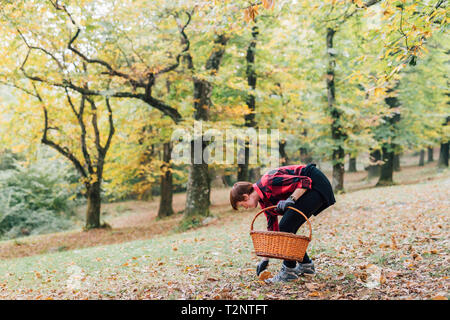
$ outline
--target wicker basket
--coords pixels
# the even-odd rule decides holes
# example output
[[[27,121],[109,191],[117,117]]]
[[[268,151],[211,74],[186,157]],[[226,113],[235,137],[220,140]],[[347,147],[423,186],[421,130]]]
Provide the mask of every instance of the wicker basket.
[[[250,233],[253,243],[256,255],[258,256],[281,259],[288,260],[302,261],[312,236],[312,229],[310,221],[302,212],[295,208],[289,206],[288,208],[293,210],[304,216],[309,226],[309,237],[294,234],[286,232],[266,231],[254,231],[253,226],[255,219],[263,212],[270,209],[276,208],[276,206],[270,206],[257,213],[251,224]]]

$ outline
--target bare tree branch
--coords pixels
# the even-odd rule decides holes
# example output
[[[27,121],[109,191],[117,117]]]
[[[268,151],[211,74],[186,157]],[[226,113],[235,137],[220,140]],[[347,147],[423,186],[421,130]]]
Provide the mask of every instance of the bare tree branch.
[[[177,124],[183,118],[176,109],[171,107],[159,99],[152,97],[152,90],[157,76],[174,70],[178,67],[181,58],[189,49],[188,44],[177,56],[174,63],[156,72],[147,71],[146,80],[134,79],[131,75],[117,70],[109,63],[100,59],[91,58],[84,54],[73,45],[80,34],[81,30],[72,16],[65,6],[57,1],[48,0],[55,9],[63,11],[70,21],[76,28],[76,32],[70,39],[68,43],[68,49],[81,59],[84,62],[88,64],[98,64],[107,70],[102,73],[112,76],[116,76],[127,80],[133,88],[133,91],[92,90],[74,83],[70,78],[66,78],[61,81],[53,81],[37,75],[29,74],[25,69],[31,50],[39,50],[45,53],[57,63],[60,70],[64,69],[63,64],[49,51],[43,48],[30,45],[18,28],[17,31],[29,49],[20,69],[28,80],[44,83],[50,86],[74,90],[85,96],[98,96],[122,98],[134,98],[143,101],[167,115]],[[188,14],[188,20],[182,27],[183,32],[192,19]],[[145,93],[136,92],[136,88],[143,88]]]
[[[49,139],[48,136],[48,130],[50,129],[48,123],[48,112],[45,105],[43,103],[42,106],[44,114],[44,128],[43,135],[41,141],[42,143],[47,145],[51,147],[71,161],[73,163],[75,167],[82,177],[87,178],[87,174],[84,168],[80,162],[67,147],[63,147]]]
[[[29,49],[29,51],[34,50],[42,51],[43,52],[47,55],[53,60],[55,61],[58,67],[61,71],[65,69],[64,68],[60,61],[50,52],[44,48],[39,47],[30,45],[25,37],[22,33],[17,27],[16,30],[24,42],[25,44]]]
[[[106,156],[106,153],[109,149],[111,142],[113,136],[115,132],[115,128],[114,126],[112,109],[110,103],[109,98],[105,98],[105,100],[108,112],[109,126],[109,132],[108,136],[107,141],[103,149],[103,152]]]
[[[100,133],[98,128],[97,107],[93,98],[87,98],[88,102],[90,103],[92,115],[91,122],[93,129],[94,129],[95,143],[97,150],[102,151],[102,148],[100,138]]]

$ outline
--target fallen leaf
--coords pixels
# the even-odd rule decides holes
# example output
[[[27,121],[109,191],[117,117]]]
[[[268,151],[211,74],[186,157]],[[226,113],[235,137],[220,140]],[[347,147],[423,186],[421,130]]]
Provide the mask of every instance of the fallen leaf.
[[[259,279],[262,281],[266,281],[264,280],[271,278],[272,276],[271,272],[270,272],[266,270],[264,271],[259,275]]]
[[[413,255],[413,259],[419,261],[423,260],[423,259],[419,254],[415,253]]]
[[[316,284],[310,283],[306,283],[305,285],[308,290],[311,291],[316,291],[318,289],[318,285]]]
[[[379,279],[380,284],[384,284],[386,281],[386,277],[382,274],[380,277],[380,281]]]

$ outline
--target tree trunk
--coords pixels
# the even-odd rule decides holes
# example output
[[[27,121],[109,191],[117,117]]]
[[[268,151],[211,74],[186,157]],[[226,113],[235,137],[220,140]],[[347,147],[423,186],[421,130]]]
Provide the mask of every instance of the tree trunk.
[[[249,181],[249,167],[248,163],[249,155],[249,149],[247,143],[245,143],[245,151],[244,149],[245,155],[245,163],[238,163],[237,178],[238,181]]]
[[[428,155],[427,162],[432,162],[434,161],[434,157],[433,153],[434,151],[433,147],[428,147],[427,150],[428,151]]]
[[[299,147],[300,157],[300,162],[304,164],[308,164],[312,162],[313,160],[310,154],[307,149],[308,148],[302,147],[300,149]]]
[[[448,168],[449,164],[449,141],[442,141],[440,145],[440,150],[438,162],[438,167],[441,168]],[[443,126],[448,126],[450,123],[450,116],[448,116],[443,124]]]
[[[87,190],[87,201],[86,222],[85,229],[87,230],[100,227],[101,202],[101,193],[100,182],[96,182],[89,186]]]
[[[285,141],[284,139],[279,142],[279,150],[281,162],[281,166],[286,166],[288,163],[288,157],[285,149],[286,147],[286,139]]]
[[[140,159],[139,164],[143,167],[148,166],[151,162],[155,155],[155,144],[152,144],[146,148],[143,153]],[[156,134],[155,128],[151,125],[146,124],[148,125],[144,125],[140,132],[138,141],[139,145],[143,145],[146,141],[147,137]],[[145,188],[140,188],[141,190],[137,195],[139,200],[150,201],[153,199],[153,195],[151,186],[146,185]],[[142,182],[148,181],[148,174],[145,170],[138,174],[139,182],[144,183]]]
[[[231,175],[224,175],[226,174],[222,175],[221,180],[222,178],[222,184],[223,182],[224,186],[229,187],[233,185],[232,180],[232,179]]]
[[[447,143],[441,143],[440,146],[440,150],[438,163],[438,167],[441,168],[448,168],[449,164],[449,142],[445,142]]]
[[[261,168],[259,167],[254,168],[250,169],[250,180],[248,181],[252,181],[254,182],[258,181],[261,177]]]
[[[189,172],[187,187],[186,204],[184,215],[188,217],[198,215],[205,216],[209,216],[210,196],[210,188],[211,178],[210,178],[208,165],[203,157],[204,151],[208,145],[203,140],[203,132],[199,136],[195,137],[191,142],[191,162]],[[205,97],[209,97],[211,87],[209,83],[201,81],[204,83],[195,87],[194,97],[201,97],[203,101]],[[206,120],[208,117],[207,107],[201,107],[196,113],[195,120]]]
[[[189,170],[189,174],[187,186],[186,205],[184,215],[188,217],[200,215],[201,216],[209,216],[210,196],[210,191],[211,177],[210,179],[208,164],[203,161],[199,164],[195,164],[194,160],[194,147],[195,141],[191,141],[191,165]],[[200,141],[196,141],[202,145],[202,153],[206,146],[205,144]],[[202,137],[197,138],[201,139]]]
[[[342,163],[338,163],[333,165],[333,181],[332,186],[334,191],[337,192],[341,191],[341,193],[344,189],[344,175],[345,169],[344,171],[344,166]],[[341,157],[343,153],[334,153],[333,156],[336,157]]]
[[[306,146],[299,147],[300,161],[303,164],[308,164],[313,162],[313,159],[310,152]],[[302,135],[306,138],[308,134],[307,128],[302,130]]]
[[[381,151],[377,149],[377,150],[372,151],[370,154],[370,162],[374,164],[369,164],[368,168],[367,166],[368,174],[368,179],[381,176],[380,175],[380,166],[377,162],[381,160]]]
[[[172,206],[173,198],[173,176],[171,171],[172,165],[170,164],[172,147],[170,142],[168,142],[163,144],[163,159],[164,163],[161,167],[163,173],[161,176],[161,182],[160,189],[161,193],[158,214],[160,218],[169,216],[175,213]]]
[[[377,185],[378,186],[393,185],[393,178],[394,156],[394,152],[388,149],[388,146],[384,146],[383,148],[382,146],[382,159],[384,163],[385,164],[381,165],[379,182],[378,180]]]
[[[356,157],[351,157],[350,155],[349,162],[348,172],[357,172],[357,166]]]
[[[394,161],[396,145],[392,141],[394,140],[396,133],[396,124],[400,119],[400,114],[398,110],[393,110],[393,114],[384,117],[386,126],[385,133],[387,132],[389,135],[389,139],[388,139],[382,143],[382,159],[384,162],[381,166],[381,171],[379,181],[377,182],[377,186],[393,185],[393,181]],[[390,96],[384,99],[390,109],[396,109],[400,106],[400,102],[396,96]],[[398,87],[399,83],[398,81],[394,88],[387,90],[388,94],[394,91]]]
[[[186,205],[184,216],[189,217],[198,215],[205,216],[209,216],[210,196],[210,191],[211,179],[209,173],[208,165],[203,158],[204,151],[207,145],[203,140],[203,132],[199,137],[195,137],[191,142],[191,162],[187,186]],[[194,87],[194,119],[198,121],[209,121],[209,110],[212,104],[211,100],[212,84],[208,81],[201,78],[193,77]],[[222,58],[225,52],[225,48],[228,38],[224,35],[217,35],[214,41],[214,45],[211,53],[206,63],[206,69],[213,75],[218,71]],[[200,150],[194,150],[196,144]],[[195,151],[199,152],[195,157]]]
[[[109,98],[104,98],[108,112],[109,131],[104,147],[100,142],[100,130],[98,126],[97,109],[96,103],[92,98],[88,97],[83,94],[81,97],[80,105],[77,112],[69,95],[66,90],[67,96],[67,100],[70,105],[73,112],[77,119],[80,128],[81,152],[84,158],[83,163],[66,147],[62,147],[50,139],[48,135],[49,125],[48,111],[43,103],[44,119],[44,130],[41,142],[51,147],[72,162],[78,172],[85,181],[87,204],[85,230],[102,227],[100,224],[101,204],[101,186],[106,155],[109,149],[115,131],[113,117],[113,112],[110,103]],[[87,135],[86,124],[84,121],[84,116],[86,108],[86,102],[89,102],[91,121],[97,155],[96,154],[97,161],[93,162],[87,143]]]
[[[396,173],[397,172],[401,171],[400,160],[400,154],[394,153],[394,158],[393,169]]]
[[[422,149],[420,150],[419,165],[420,166],[424,166],[425,164],[425,151],[426,150]]]
[[[332,119],[331,132],[334,143],[332,154],[333,172],[332,187],[335,192],[342,192],[344,189],[344,163],[345,153],[343,148],[343,144],[345,137],[340,123],[342,114],[340,110],[336,107],[335,84],[335,70],[336,64],[333,46],[333,39],[336,31],[331,28],[327,28],[326,42],[328,58],[328,65],[326,79],[327,87],[328,109]]]
[[[258,34],[259,34],[257,26],[253,26],[252,31],[252,40],[249,45],[247,49],[246,59],[247,67],[246,71],[248,86],[255,91],[257,78],[255,67],[255,54],[257,39]],[[245,141],[245,155],[245,159],[243,164],[238,164],[237,181],[250,181],[249,162],[249,141]],[[256,128],[255,116],[256,102],[255,94],[249,93],[246,99],[246,103],[248,107],[251,112],[244,116],[245,120],[245,127],[251,127]]]

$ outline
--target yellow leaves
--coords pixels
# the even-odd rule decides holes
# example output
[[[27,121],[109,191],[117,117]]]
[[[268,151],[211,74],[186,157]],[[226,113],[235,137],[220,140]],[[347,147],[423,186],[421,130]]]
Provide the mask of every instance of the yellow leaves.
[[[244,19],[247,23],[251,21],[255,21],[255,19],[258,13],[258,5],[254,5],[256,6],[251,6],[245,9],[244,12]]]
[[[353,0],[352,2],[358,7],[360,8],[364,6],[364,4],[362,0]]]
[[[122,267],[135,267],[139,265],[139,263],[137,262],[130,263],[133,261],[135,261],[139,258],[135,257],[133,257],[132,256],[131,261],[128,261],[122,264]]]
[[[96,174],[92,174],[90,175],[86,178],[84,178],[80,179],[82,183],[89,183],[91,185],[98,181],[98,176]]]
[[[95,173],[95,175],[91,175],[90,178],[90,183],[93,184],[97,182],[98,182],[98,177]]]
[[[389,8],[387,8],[387,9],[383,11],[383,17],[384,15],[383,19],[386,19],[393,15],[395,13]]]
[[[243,104],[241,105],[218,105],[216,106],[218,115],[219,114],[226,115],[226,116],[234,118],[243,116],[244,115],[251,113],[251,111],[248,107],[248,106]]]
[[[272,9],[274,7],[275,1],[276,0],[262,0],[263,5],[265,9]]]
[[[360,83],[363,79],[364,78],[360,71],[355,71],[348,79],[349,82],[353,82]]]
[[[374,97],[378,97],[383,96],[386,92],[386,90],[387,89],[378,87],[374,89]]]
[[[251,21],[255,21],[256,16],[258,15],[258,11],[259,5],[252,5],[250,6],[244,10],[244,20],[248,23]],[[265,9],[271,9],[274,7],[275,1],[276,0],[262,0],[262,4]]]
[[[197,272],[199,269],[200,265],[190,265],[186,266],[183,270],[184,273],[195,272]]]
[[[16,144],[18,145],[14,145],[11,149],[13,152],[19,154],[23,152],[27,147],[27,145],[23,144]]]

